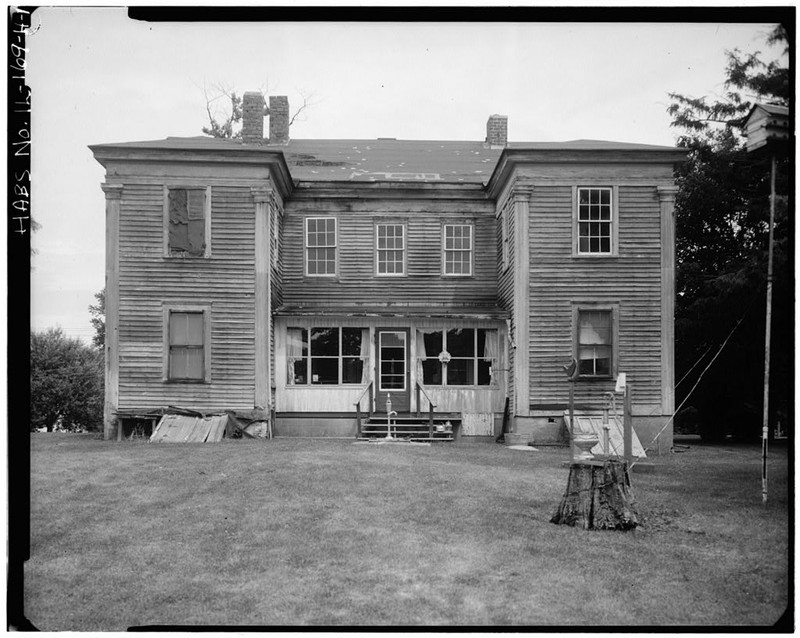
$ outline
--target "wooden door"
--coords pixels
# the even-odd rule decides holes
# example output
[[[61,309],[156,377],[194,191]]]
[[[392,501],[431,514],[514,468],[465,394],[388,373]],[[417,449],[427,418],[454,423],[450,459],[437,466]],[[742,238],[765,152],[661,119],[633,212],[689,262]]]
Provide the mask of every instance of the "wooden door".
[[[391,398],[392,410],[399,413],[410,411],[410,402],[409,349],[410,333],[409,329],[376,329],[376,368],[375,372],[376,386],[376,412],[386,413],[386,398]]]

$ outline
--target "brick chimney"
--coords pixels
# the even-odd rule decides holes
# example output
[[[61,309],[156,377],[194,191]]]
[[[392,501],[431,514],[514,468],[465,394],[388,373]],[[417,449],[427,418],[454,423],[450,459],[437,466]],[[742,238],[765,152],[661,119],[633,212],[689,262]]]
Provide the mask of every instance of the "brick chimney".
[[[246,144],[260,144],[264,143],[264,117],[266,113],[264,96],[258,92],[244,92],[242,99],[242,141]]]
[[[507,143],[507,116],[494,114],[490,116],[487,122],[486,144],[493,147],[497,146],[504,147]]]
[[[289,141],[289,105],[287,96],[269,96],[269,143],[273,145],[275,144],[286,145]]]

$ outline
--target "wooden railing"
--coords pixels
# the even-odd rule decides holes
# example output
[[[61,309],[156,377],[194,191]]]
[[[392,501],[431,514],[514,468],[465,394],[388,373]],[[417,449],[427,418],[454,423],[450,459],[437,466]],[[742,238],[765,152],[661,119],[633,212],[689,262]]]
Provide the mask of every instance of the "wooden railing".
[[[370,419],[373,414],[373,382],[370,382],[360,396],[358,400],[355,404],[356,410],[357,438],[361,438],[361,403],[365,395],[368,395],[368,415]]]
[[[428,421],[429,429],[429,437],[433,439],[433,427],[434,411],[436,406],[432,401],[430,397],[418,381],[416,384],[416,395],[417,417],[419,417],[421,413],[421,395],[424,395],[428,402],[429,406],[429,417]]]

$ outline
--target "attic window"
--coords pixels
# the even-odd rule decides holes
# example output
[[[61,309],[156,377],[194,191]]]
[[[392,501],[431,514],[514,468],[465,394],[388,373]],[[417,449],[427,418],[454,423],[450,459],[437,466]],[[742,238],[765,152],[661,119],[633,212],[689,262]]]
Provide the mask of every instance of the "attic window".
[[[210,188],[166,187],[165,203],[167,223],[166,242],[166,256],[208,257],[210,254],[208,238],[210,229]]]

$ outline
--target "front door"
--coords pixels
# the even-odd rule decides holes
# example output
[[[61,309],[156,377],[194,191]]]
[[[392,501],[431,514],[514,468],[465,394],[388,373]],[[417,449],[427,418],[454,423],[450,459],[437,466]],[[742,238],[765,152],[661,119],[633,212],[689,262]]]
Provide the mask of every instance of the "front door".
[[[376,412],[386,412],[386,403],[388,397],[391,401],[391,409],[399,413],[410,411],[409,364],[409,329],[376,329],[376,368],[375,372],[376,386]]]

